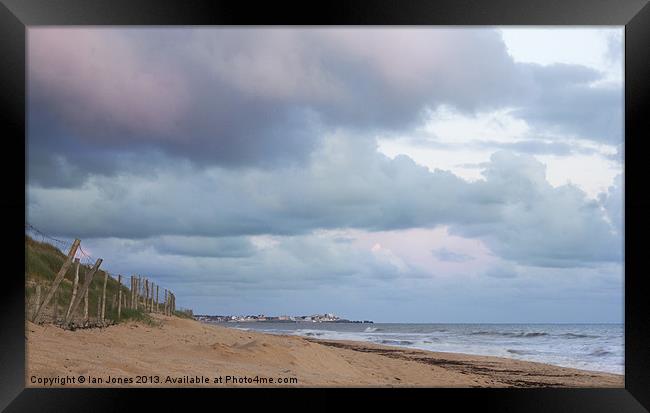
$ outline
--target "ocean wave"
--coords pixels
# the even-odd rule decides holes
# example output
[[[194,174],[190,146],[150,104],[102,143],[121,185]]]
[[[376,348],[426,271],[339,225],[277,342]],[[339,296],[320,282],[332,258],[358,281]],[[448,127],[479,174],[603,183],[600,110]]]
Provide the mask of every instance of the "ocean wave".
[[[550,334],[543,332],[531,332],[527,333],[524,333],[516,336],[519,337],[534,337],[543,336],[547,336]]]
[[[613,354],[612,352],[602,349],[598,349],[593,351],[588,355],[598,357],[605,356]]]
[[[385,340],[381,340],[378,342],[382,344],[393,345],[413,345],[414,343],[410,341],[404,340],[391,340],[383,339]]]
[[[598,338],[599,336],[584,334],[568,333],[565,333],[560,335],[567,338]]]
[[[505,350],[509,353],[514,354],[520,355],[524,355],[531,354],[529,351],[521,350],[509,349]]]
[[[363,331],[366,332],[371,332],[382,331],[382,329],[381,328],[373,327],[368,327]]]
[[[475,332],[471,332],[470,335],[498,336],[511,337],[523,337],[527,338],[534,337],[548,336],[549,334],[545,332],[518,332],[520,333],[512,332],[505,332],[483,331],[479,331]]]

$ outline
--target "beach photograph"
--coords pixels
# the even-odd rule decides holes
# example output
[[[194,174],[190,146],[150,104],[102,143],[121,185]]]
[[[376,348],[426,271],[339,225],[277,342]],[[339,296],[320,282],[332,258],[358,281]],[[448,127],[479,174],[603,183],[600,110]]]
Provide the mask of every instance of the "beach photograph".
[[[313,26],[29,26],[26,33],[25,384],[27,388],[269,387],[582,388],[624,388],[624,26]]]

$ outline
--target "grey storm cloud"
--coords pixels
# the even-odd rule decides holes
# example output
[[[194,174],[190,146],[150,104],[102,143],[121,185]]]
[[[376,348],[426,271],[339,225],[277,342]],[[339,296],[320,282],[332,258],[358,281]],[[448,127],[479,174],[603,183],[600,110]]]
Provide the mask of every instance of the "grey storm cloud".
[[[239,237],[222,237],[216,238],[212,237],[162,236],[153,240],[150,244],[161,254],[180,255],[194,257],[214,257],[218,258],[227,257],[234,258],[249,257],[253,255],[255,251],[253,246],[247,239]]]
[[[565,65],[541,66],[513,62],[497,30],[481,29],[368,28],[310,29],[269,28],[257,29],[119,29],[41,28],[28,30],[28,78],[30,182],[45,186],[78,186],[92,174],[116,175],[126,168],[139,167],[137,162],[119,162],[135,152],[138,157],[161,153],[190,160],[199,165],[275,167],[289,163],[301,166],[322,143],[323,136],[341,128],[366,134],[383,131],[408,131],[419,124],[426,109],[445,104],[469,112],[512,106],[521,117],[543,129],[603,141],[622,139],[622,89],[590,86],[601,74],[580,66]]]
[[[86,237],[144,238],[163,235],[216,237],[266,234],[285,235],[308,234],[318,229],[355,228],[373,231],[449,225],[450,233],[481,239],[498,256],[525,264],[556,267],[589,265],[596,262],[620,261],[622,256],[621,223],[610,224],[607,218],[608,210],[615,221],[620,219],[614,194],[611,203],[589,199],[578,187],[567,185],[552,187],[545,178],[545,166],[532,157],[503,151],[495,153],[489,162],[483,165],[484,180],[469,183],[449,172],[438,170],[430,171],[403,155],[391,159],[379,153],[373,141],[333,136],[326,140],[305,166],[288,166],[270,171],[211,168],[199,172],[190,165],[170,162],[158,168],[153,176],[122,175],[111,178],[95,176],[80,188],[28,188],[28,216],[31,223],[53,234]]]
[[[370,282],[379,283],[393,280],[399,276],[399,270],[390,262],[367,251],[340,244],[330,237],[309,234],[289,237],[273,237],[271,245],[266,246],[254,245],[249,237],[176,237],[166,236],[135,240],[126,240],[114,238],[88,239],[83,242],[88,250],[102,251],[102,255],[107,264],[111,263],[111,271],[149,275],[164,283],[174,282],[187,286],[199,287],[217,285],[222,289],[243,287],[265,290],[288,290],[315,287],[344,281],[347,286],[364,284]],[[223,246],[227,248],[220,252],[214,250]]]
[[[545,180],[545,166],[530,156],[517,156],[507,152],[498,152],[492,155],[491,160],[484,171],[485,181],[478,181],[466,200],[498,207],[498,224],[484,222],[453,226],[450,232],[464,236],[481,238],[500,257],[531,265],[555,267],[571,267],[591,263],[622,260],[621,232],[616,230],[607,222],[603,208],[613,207],[597,201],[588,199],[583,191],[572,185],[552,186]],[[621,229],[622,223],[618,222],[613,225]]]
[[[578,65],[556,64],[548,66],[529,64],[521,66],[525,74],[531,78],[534,86],[528,93],[527,101],[513,114],[526,120],[539,132],[573,136],[616,145],[623,140],[624,93],[621,85],[608,85],[594,86],[592,83],[602,78],[603,74],[595,70]]]

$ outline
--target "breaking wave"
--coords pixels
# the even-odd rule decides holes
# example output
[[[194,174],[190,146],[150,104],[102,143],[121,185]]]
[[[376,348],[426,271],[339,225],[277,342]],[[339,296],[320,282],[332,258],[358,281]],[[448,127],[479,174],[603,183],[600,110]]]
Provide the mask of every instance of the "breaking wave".
[[[493,336],[516,337],[526,337],[524,338],[535,337],[548,336],[549,334],[545,332],[518,332],[520,333],[512,332],[504,332],[482,331],[478,331],[476,332],[471,332],[470,335],[478,335]]]

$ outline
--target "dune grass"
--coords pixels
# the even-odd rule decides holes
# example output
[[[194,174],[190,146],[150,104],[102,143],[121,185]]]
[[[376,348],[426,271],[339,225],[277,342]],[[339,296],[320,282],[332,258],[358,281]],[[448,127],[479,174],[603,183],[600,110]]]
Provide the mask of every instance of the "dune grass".
[[[26,280],[25,293],[27,317],[31,316],[35,303],[36,285],[41,285],[41,302],[52,284],[57,274],[64,262],[68,251],[63,252],[54,246],[47,243],[40,242],[26,235],[25,240],[25,276]],[[58,288],[55,296],[49,306],[42,311],[51,315],[55,302],[58,306],[61,319],[67,310],[71,297],[76,266],[74,262],[67,271],[64,278]],[[89,319],[97,319],[97,304],[101,299],[105,273],[100,267],[93,279],[88,290],[88,307]],[[119,286],[117,279],[108,275],[106,290],[105,320],[117,320],[117,296]],[[121,312],[120,323],[131,320],[143,322],[147,324],[155,324],[155,320],[142,310],[127,309],[123,305]],[[91,269],[91,265],[79,264],[79,286],[83,283],[86,273]],[[121,289],[123,295],[130,299],[130,293],[125,284],[127,277],[123,276]],[[83,313],[83,300],[77,310],[76,315]]]

